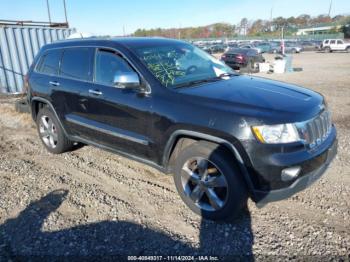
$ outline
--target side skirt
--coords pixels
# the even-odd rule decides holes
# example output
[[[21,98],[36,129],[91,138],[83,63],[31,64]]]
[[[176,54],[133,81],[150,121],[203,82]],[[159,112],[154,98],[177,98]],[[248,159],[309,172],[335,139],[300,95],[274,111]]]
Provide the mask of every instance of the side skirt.
[[[124,157],[128,158],[128,159],[136,161],[154,168],[163,173],[168,174],[169,174],[164,167],[161,166],[153,162],[146,159],[135,156],[107,146],[96,143],[80,137],[78,136],[69,136],[69,139],[73,141],[80,142],[84,144],[91,145],[109,152],[115,153]]]

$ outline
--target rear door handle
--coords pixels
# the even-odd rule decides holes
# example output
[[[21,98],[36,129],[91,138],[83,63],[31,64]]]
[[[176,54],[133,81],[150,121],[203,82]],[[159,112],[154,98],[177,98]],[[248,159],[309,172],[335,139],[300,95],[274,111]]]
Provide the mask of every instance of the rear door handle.
[[[49,81],[49,84],[53,86],[58,86],[61,84],[59,82],[55,81]]]
[[[102,95],[102,92],[98,90],[95,90],[89,89],[89,93],[95,95],[99,96]]]

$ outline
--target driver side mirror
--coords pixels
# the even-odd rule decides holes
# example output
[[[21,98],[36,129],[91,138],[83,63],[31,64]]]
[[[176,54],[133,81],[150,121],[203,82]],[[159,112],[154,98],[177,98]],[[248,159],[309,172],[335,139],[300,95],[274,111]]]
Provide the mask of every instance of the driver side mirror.
[[[120,88],[136,88],[140,87],[140,79],[137,73],[135,72],[123,72],[123,73],[115,75],[113,81],[115,87]]]

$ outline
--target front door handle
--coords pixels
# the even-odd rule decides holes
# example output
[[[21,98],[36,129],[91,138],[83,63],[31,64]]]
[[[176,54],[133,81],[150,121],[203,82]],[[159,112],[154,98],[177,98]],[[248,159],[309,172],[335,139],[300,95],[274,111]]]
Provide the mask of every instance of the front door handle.
[[[102,92],[98,90],[95,90],[89,89],[89,93],[95,95],[99,96],[102,95]]]
[[[55,81],[49,81],[49,84],[53,86],[58,86],[61,84],[59,82]]]

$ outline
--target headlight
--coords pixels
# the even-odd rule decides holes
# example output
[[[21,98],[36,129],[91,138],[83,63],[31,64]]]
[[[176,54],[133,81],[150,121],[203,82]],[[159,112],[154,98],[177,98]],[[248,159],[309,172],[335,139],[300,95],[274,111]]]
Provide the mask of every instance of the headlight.
[[[294,124],[280,124],[278,125],[270,125],[254,126],[253,125],[252,130],[258,140],[263,143],[273,144],[286,143],[296,142],[300,140],[299,134]]]

